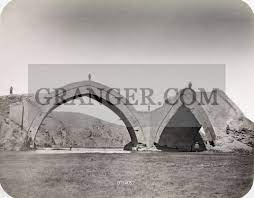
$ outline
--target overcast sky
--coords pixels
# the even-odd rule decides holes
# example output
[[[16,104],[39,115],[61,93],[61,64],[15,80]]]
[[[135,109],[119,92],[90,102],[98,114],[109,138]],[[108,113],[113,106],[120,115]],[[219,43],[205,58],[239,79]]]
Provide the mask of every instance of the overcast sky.
[[[211,64],[225,68],[226,83],[226,92],[250,119],[254,120],[253,88],[254,82],[254,39],[253,16],[249,7],[237,0],[211,1],[203,1],[191,0],[183,5],[183,1],[166,1],[162,0],[158,2],[150,1],[117,1],[111,0],[106,4],[100,1],[84,0],[66,1],[56,0],[52,1],[48,0],[24,0],[11,2],[3,12],[1,23],[0,42],[1,62],[0,95],[7,95],[12,84],[16,93],[28,93],[28,64],[89,64],[81,75],[77,70],[71,74],[69,78],[65,76],[66,70],[59,71],[59,76],[49,75],[45,77],[45,84],[54,76],[57,80],[56,82],[63,85],[78,80],[86,80],[88,73],[92,73],[94,80],[115,87],[153,87],[160,92],[168,83],[170,87],[184,76],[178,69],[173,70],[164,66],[139,66],[129,68],[121,64],[190,64],[189,72],[200,74],[200,78],[192,74],[192,79],[184,78],[178,86],[184,86],[189,80],[194,81],[194,86],[198,86],[199,82],[212,82],[216,87],[221,78],[214,77],[209,69],[204,75],[202,69],[192,70],[193,65],[203,65],[204,68]],[[100,67],[91,68],[91,63],[100,64],[117,64],[108,68]],[[113,75],[114,70],[117,75]]]

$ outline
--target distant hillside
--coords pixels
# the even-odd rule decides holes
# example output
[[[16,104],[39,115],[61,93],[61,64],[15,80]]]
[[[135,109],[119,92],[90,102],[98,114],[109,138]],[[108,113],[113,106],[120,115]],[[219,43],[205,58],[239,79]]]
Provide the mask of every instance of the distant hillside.
[[[85,114],[69,112],[52,112],[44,121],[37,135],[36,142],[37,146],[52,146],[57,145],[65,147],[69,147],[71,144],[75,147],[122,147],[130,142],[129,134],[125,126],[123,126],[107,122],[91,116]]]

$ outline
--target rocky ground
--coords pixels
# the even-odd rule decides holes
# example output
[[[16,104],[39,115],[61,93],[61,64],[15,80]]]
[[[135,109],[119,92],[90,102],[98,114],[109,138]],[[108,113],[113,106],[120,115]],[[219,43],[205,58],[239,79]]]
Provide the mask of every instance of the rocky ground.
[[[27,132],[23,130],[21,130],[20,126],[19,126],[15,123],[9,119],[0,115],[0,149],[3,150],[15,150],[13,151],[27,150],[29,147],[29,143],[27,135]]]
[[[248,122],[239,127],[240,126],[234,127],[233,125],[229,126],[229,125],[226,127],[225,132],[221,133],[221,132],[217,134],[217,138],[216,142],[215,147],[211,147],[211,150],[221,152],[246,152],[250,153],[253,152],[254,134],[253,123],[247,120],[244,122]],[[242,123],[241,121],[238,123]]]
[[[68,147],[71,145],[74,147],[123,147],[130,141],[130,137],[128,132],[125,126],[123,126],[107,122],[91,116],[85,114],[69,112],[57,112],[55,111],[50,114],[47,119],[45,119],[38,133],[37,138],[36,144],[39,146],[50,147],[55,146]]]

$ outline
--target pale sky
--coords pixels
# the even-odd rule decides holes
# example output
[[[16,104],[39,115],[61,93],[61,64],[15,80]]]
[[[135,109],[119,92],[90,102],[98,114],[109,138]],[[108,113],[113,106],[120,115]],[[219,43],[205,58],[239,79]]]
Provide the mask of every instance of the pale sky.
[[[179,27],[179,29],[184,31],[189,30],[191,34],[189,39],[193,39],[195,42],[188,42],[185,37],[176,47],[176,42],[168,42],[167,31],[155,21],[151,21],[144,26],[141,19],[137,17],[137,21],[141,21],[140,27],[132,21],[126,25],[128,34],[125,33],[126,29],[121,26],[116,34],[101,23],[102,27],[87,28],[88,31],[81,31],[87,39],[81,41],[74,36],[81,36],[75,33],[72,28],[79,28],[79,23],[75,26],[69,26],[70,29],[64,29],[59,26],[56,20],[54,25],[50,24],[43,27],[52,28],[59,33],[67,32],[72,39],[66,39],[64,43],[61,35],[59,39],[55,33],[50,39],[49,35],[50,31],[47,31],[37,37],[32,35],[29,29],[23,29],[25,16],[37,12],[32,9],[28,9],[24,7],[24,11],[14,16],[15,8],[6,11],[6,20],[2,20],[5,26],[1,25],[0,30],[7,27],[7,32],[1,33],[0,42],[0,69],[1,73],[0,80],[0,95],[4,95],[8,94],[10,85],[13,85],[15,93],[26,93],[28,90],[28,64],[39,63],[59,64],[63,63],[68,64],[89,64],[93,63],[102,64],[120,64],[138,64],[142,63],[147,64],[226,64],[226,93],[240,108],[248,118],[254,121],[254,51],[253,43],[254,39],[253,26],[253,14],[252,17],[252,23],[245,24],[240,12],[235,8],[231,14],[237,17],[230,21],[230,14],[225,21],[219,22],[221,18],[208,12],[204,11],[203,15],[211,15],[204,19],[205,22],[195,26],[195,21],[189,21],[190,24],[187,29]],[[9,0],[0,0],[0,15],[4,6]],[[184,36],[189,36],[181,32],[174,32],[170,35],[178,39],[177,34]],[[40,29],[40,19],[37,25],[35,20],[30,25],[34,26],[34,29]],[[254,0],[243,0],[247,2],[254,11]],[[181,14],[189,10],[185,10],[176,17],[176,23],[181,23]],[[108,121],[115,122],[113,112],[108,117]],[[29,39],[40,46],[40,48],[28,41],[26,35],[30,35]],[[245,198],[253,197],[254,191],[254,187],[252,190]],[[251,16],[251,11],[244,7],[247,16]],[[156,9],[162,1],[154,1]],[[209,24],[213,17],[217,26]],[[219,6],[222,1],[210,0]],[[10,28],[7,23],[13,23],[14,29]],[[108,7],[104,9],[111,12],[110,7],[112,4]],[[100,81],[99,77],[94,74],[96,80]],[[135,3],[129,1],[132,5],[135,9]],[[244,30],[247,26],[247,37]],[[241,1],[229,0],[233,3]],[[199,36],[195,36],[195,32],[199,32]],[[69,49],[61,51],[61,49],[66,47]],[[26,0],[19,0],[19,2],[26,2]],[[161,25],[168,25],[165,21]],[[111,23],[109,28],[114,28]],[[97,114],[94,109],[92,114]],[[218,38],[222,34],[223,39]],[[85,80],[88,74],[84,74]],[[155,39],[152,42],[148,39]],[[196,44],[196,40],[201,43]],[[100,22],[100,16],[97,21]],[[36,4],[38,1],[33,0]],[[200,40],[196,39],[201,36]],[[24,46],[29,45],[29,48]],[[104,109],[105,112],[110,112]],[[154,28],[158,30],[153,31]]]
[[[149,1],[146,8],[147,12],[133,2],[127,3],[117,3],[113,6],[100,5],[99,0],[94,7],[92,1],[88,1],[88,9],[80,7],[75,13],[76,6],[72,4],[67,8],[61,4],[59,0],[55,0],[52,8],[48,0],[40,1],[41,7],[29,7],[30,0],[26,0],[10,3],[4,11],[2,16],[0,45],[1,61],[0,95],[7,95],[12,84],[15,93],[28,93],[28,64],[119,64],[197,64],[202,65],[213,64],[226,65],[226,93],[240,108],[248,118],[254,120],[254,106],[253,102],[254,94],[254,49],[253,45],[254,39],[253,16],[251,10],[242,3],[238,9],[236,1],[224,1],[233,3],[227,10],[221,4],[221,10],[217,9],[214,15],[212,11],[214,5],[212,2],[209,10],[205,3],[196,8],[187,5],[188,10],[182,5],[174,4],[180,11],[182,6],[185,13],[168,12],[165,1],[160,1],[161,5]],[[131,86],[134,81],[138,88],[152,83],[153,79],[140,74],[139,79],[126,75],[128,68],[122,67],[122,74],[116,78],[112,77],[104,79],[98,74],[94,74],[95,80],[110,86],[125,86],[127,81],[119,82],[118,78],[128,79]],[[160,79],[164,87],[166,73],[158,68],[161,78],[153,71],[148,74],[156,76],[155,88],[160,89]],[[73,81],[73,79],[62,79],[59,71],[58,81],[63,82],[62,86]],[[84,80],[87,80],[88,71],[84,76]],[[64,9],[55,9],[60,5]],[[77,80],[83,80],[81,75]],[[198,10],[201,8],[207,11]],[[214,77],[214,82],[218,81]]]

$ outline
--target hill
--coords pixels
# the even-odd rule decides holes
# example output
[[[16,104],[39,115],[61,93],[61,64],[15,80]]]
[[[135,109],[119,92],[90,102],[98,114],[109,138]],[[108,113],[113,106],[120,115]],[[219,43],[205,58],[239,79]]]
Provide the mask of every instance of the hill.
[[[80,113],[68,112],[58,112],[54,111],[44,121],[37,135],[36,142],[37,146],[51,146],[58,145],[56,146],[69,147],[71,144],[75,147],[122,147],[131,141],[127,130],[125,126],[123,126],[107,122],[89,115],[84,114]]]

